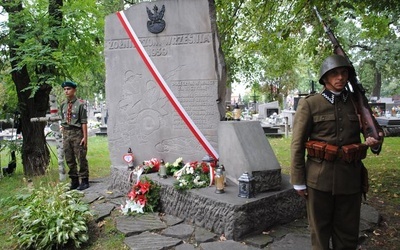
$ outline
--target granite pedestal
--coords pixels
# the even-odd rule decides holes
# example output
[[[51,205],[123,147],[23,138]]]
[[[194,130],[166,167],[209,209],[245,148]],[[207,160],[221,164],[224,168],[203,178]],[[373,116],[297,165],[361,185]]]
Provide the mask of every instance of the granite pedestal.
[[[173,186],[174,178],[170,177],[166,179],[159,178],[156,173],[146,175],[161,185],[161,211],[176,216],[186,221],[209,230],[217,234],[224,234],[227,239],[239,240],[248,235],[260,233],[272,227],[286,223],[302,217],[306,214],[304,200],[297,195],[289,183],[287,176],[282,176],[282,182],[280,190],[260,193],[253,198],[248,199],[238,197],[238,186],[232,182],[228,182],[224,194],[216,194],[214,186],[186,191],[177,191]],[[110,189],[128,193],[132,185],[129,181],[129,172],[126,168],[118,167],[113,167],[111,174],[111,184]]]

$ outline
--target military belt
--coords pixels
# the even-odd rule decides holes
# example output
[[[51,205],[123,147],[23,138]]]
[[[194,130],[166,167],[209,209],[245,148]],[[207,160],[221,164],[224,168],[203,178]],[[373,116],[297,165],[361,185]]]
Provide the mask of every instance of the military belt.
[[[337,159],[341,159],[349,163],[361,160],[365,158],[367,153],[368,146],[362,143],[351,144],[342,146],[341,147],[329,144],[325,142],[310,140],[305,144],[309,158],[310,157],[318,158],[322,160],[333,161]]]
[[[71,126],[67,127],[63,127],[64,130],[81,130],[81,127]]]

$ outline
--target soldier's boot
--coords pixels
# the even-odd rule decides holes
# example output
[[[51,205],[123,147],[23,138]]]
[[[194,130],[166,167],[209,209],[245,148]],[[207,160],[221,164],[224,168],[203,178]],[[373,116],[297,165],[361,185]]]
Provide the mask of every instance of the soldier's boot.
[[[80,186],[76,189],[79,190],[84,190],[88,188],[89,188],[89,179],[87,178],[82,178]]]
[[[79,181],[79,177],[71,177],[71,181],[70,190],[72,190],[77,189],[80,185]]]

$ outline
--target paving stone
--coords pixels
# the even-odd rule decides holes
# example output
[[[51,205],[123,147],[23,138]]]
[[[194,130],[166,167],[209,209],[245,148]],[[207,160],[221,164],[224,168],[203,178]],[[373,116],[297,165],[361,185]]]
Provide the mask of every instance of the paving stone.
[[[90,180],[90,185],[88,189],[83,190],[83,191],[86,195],[88,193],[92,193],[105,194],[107,191],[107,186],[105,182],[101,181],[102,180],[97,181],[97,179],[95,180]]]
[[[196,249],[193,245],[185,243],[186,244],[182,244],[175,247],[175,250],[194,250]]]
[[[213,241],[217,238],[217,235],[211,232],[210,231],[200,227],[196,227],[195,230],[195,239],[196,243],[203,243]]]
[[[117,190],[113,190],[115,191],[106,191],[106,195],[105,196],[110,199],[113,199],[123,197],[126,199],[127,195],[128,194],[125,194]]]
[[[359,226],[360,224],[359,228],[360,234],[362,234],[361,232],[370,231],[372,227],[371,228],[371,224],[363,220],[361,220]]]
[[[85,195],[82,199],[84,202],[90,204],[96,201],[97,200],[101,199],[103,197],[99,194],[94,192],[87,192],[89,193],[85,193]]]
[[[127,198],[125,197],[121,197],[117,198],[111,199],[107,202],[113,203],[112,204],[116,205],[116,206],[120,211],[121,205],[125,205],[127,201]]]
[[[261,235],[256,235],[248,237],[244,239],[244,242],[255,247],[262,248],[266,247],[266,246],[274,241],[274,238],[269,235],[263,234],[259,234]]]
[[[288,232],[288,228],[284,226],[281,225],[281,226],[274,227],[274,228],[269,231],[268,230],[268,235],[269,235],[274,238],[277,239],[279,239],[285,236]]]
[[[133,250],[157,250],[168,249],[177,245],[181,243],[182,242],[181,240],[170,237],[163,236],[155,233],[147,232],[145,232],[140,234],[124,238],[124,243]]]
[[[157,214],[152,213],[150,214],[141,214],[134,216],[122,216],[116,218],[116,226],[118,230],[127,236],[129,236],[147,231],[160,230],[166,228],[166,225],[161,220]]]
[[[252,246],[246,245],[242,243],[237,242],[232,240],[226,240],[228,241],[216,242],[212,242],[204,243],[200,244],[200,249],[203,250],[248,250],[252,250],[259,249]]]
[[[364,220],[369,223],[376,225],[380,222],[381,217],[378,211],[374,208],[368,205],[364,204],[362,204],[361,209],[361,219]]]
[[[167,214],[163,215],[161,219],[168,225],[166,226],[172,226],[182,223],[184,220],[175,216]]]
[[[270,246],[269,244],[267,249],[272,250],[287,250],[291,249],[302,250],[310,250],[311,248],[311,242],[310,235],[304,234],[298,234],[288,233],[287,235],[280,240],[272,243]]]
[[[179,224],[174,226],[173,226],[166,229],[162,231],[162,233],[163,235],[181,239],[186,239],[190,238],[194,231],[194,227],[190,225],[184,224]]]
[[[91,209],[94,212],[95,216],[95,221],[97,222],[101,220],[110,215],[113,210],[115,209],[115,205],[110,203],[95,203],[97,204],[92,204]]]

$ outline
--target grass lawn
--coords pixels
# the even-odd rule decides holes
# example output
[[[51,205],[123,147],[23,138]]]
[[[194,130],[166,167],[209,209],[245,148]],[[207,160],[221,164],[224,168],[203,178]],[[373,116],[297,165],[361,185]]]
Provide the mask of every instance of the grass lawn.
[[[386,138],[381,154],[377,156],[369,152],[367,159],[363,160],[369,171],[370,177],[370,191],[368,195],[368,203],[377,209],[383,215],[383,222],[376,232],[369,234],[367,245],[374,249],[373,247],[384,249],[397,249],[391,247],[400,245],[400,241],[396,238],[400,227],[400,188],[400,172],[399,168],[400,156],[400,137],[391,137]],[[0,216],[0,242],[2,242],[0,249],[15,249],[15,245],[8,240],[12,226],[7,209],[11,206],[13,201],[7,198],[24,191],[28,183],[22,172],[21,160],[18,158],[17,169],[15,174],[0,179],[0,204],[3,210]],[[90,226],[92,232],[90,236],[91,240],[89,245],[83,248],[92,250],[103,249],[127,249],[122,242],[124,236],[116,230],[111,216],[104,221]],[[109,176],[111,163],[110,164],[107,137],[89,137],[89,144],[88,157],[90,172],[91,179]],[[290,138],[269,138],[269,141],[282,168],[282,172],[288,175],[290,162]],[[32,178],[33,186],[37,187],[41,185],[45,182],[58,182],[58,170],[55,147],[52,147],[52,158],[47,175],[39,177]],[[1,165],[6,166],[9,158],[3,150],[1,157]]]

